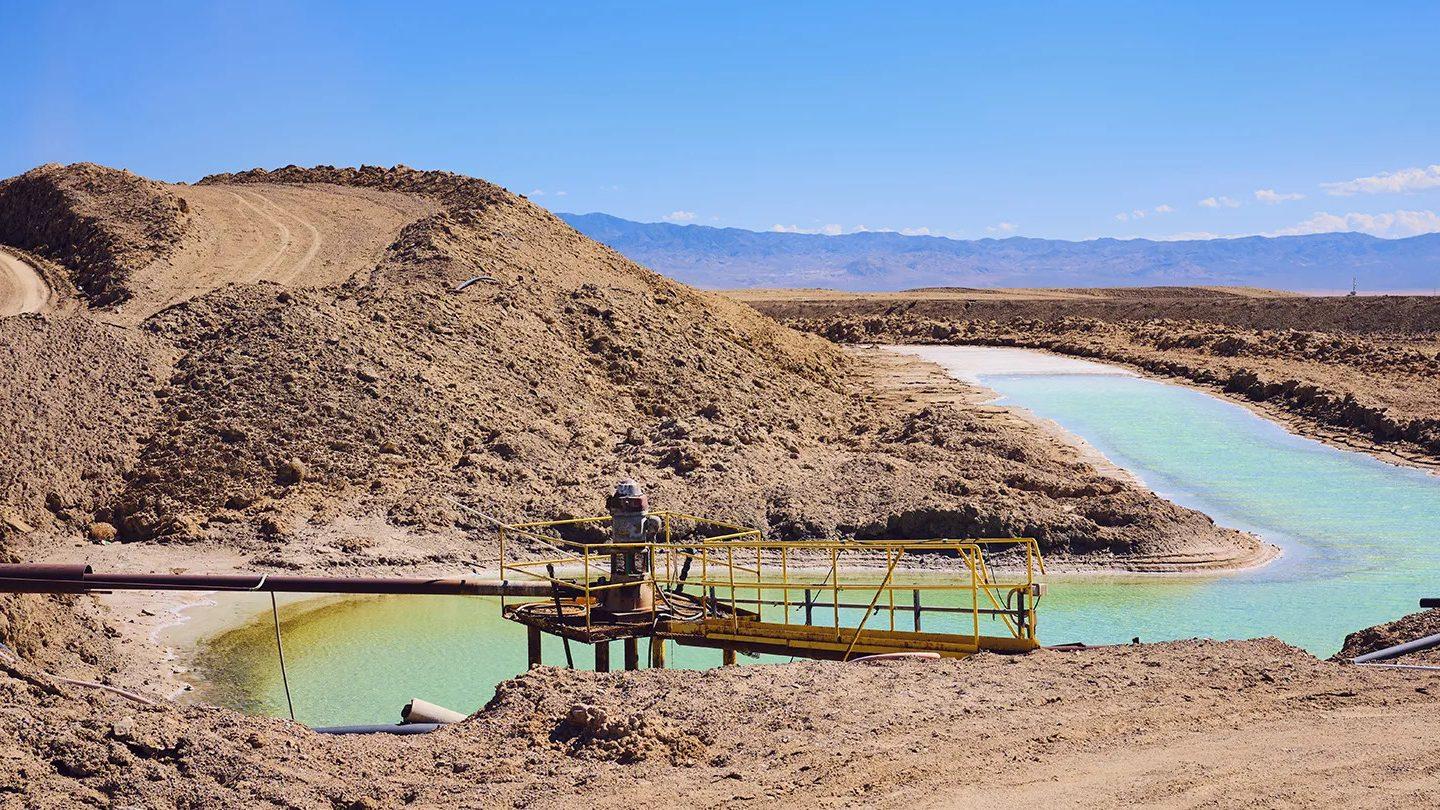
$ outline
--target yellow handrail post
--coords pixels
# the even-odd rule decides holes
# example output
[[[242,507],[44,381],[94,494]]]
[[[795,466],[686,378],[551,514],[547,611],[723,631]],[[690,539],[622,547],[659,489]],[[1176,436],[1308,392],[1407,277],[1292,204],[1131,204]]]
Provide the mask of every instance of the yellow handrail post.
[[[894,589],[892,587],[887,590],[889,605],[889,624],[891,633],[895,631],[895,616]],[[896,551],[895,562],[897,565],[904,552],[903,548]],[[891,553],[887,548],[887,562]],[[895,567],[892,564],[891,571]]]
[[[788,547],[783,545],[781,547],[782,590],[783,614],[783,623],[789,626],[789,615],[790,601],[788,597],[790,587],[790,583],[788,575]]]
[[[738,613],[736,609],[735,593],[734,560],[734,553],[733,546],[727,544],[727,566],[729,570],[729,586],[733,629],[738,633]]]
[[[756,569],[755,573],[756,579],[755,597],[756,603],[756,612],[762,622],[764,613],[764,608],[761,603],[762,599],[762,591],[761,584],[763,581],[763,574],[762,551],[760,546],[757,542],[755,550],[756,552]]]
[[[977,558],[979,554],[978,549],[968,555],[972,581],[971,589],[972,593],[972,606],[973,628],[976,649],[978,650],[980,634],[979,623],[979,604],[978,595],[979,583],[977,567]]]

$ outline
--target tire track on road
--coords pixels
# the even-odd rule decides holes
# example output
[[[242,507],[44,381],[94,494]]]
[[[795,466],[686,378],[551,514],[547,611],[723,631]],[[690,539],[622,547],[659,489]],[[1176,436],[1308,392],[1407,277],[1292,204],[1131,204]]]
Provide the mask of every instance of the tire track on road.
[[[317,254],[323,243],[323,237],[319,230],[309,221],[300,216],[293,211],[280,205],[270,198],[257,192],[251,192],[256,197],[275,210],[299,223],[311,233],[311,241],[309,249],[292,265],[283,277],[274,279],[283,284],[292,285],[310,264]]]
[[[267,276],[278,264],[290,247],[292,240],[292,234],[288,227],[262,208],[253,201],[238,193],[231,192],[242,204],[276,227],[280,233],[281,241],[279,249],[248,280],[252,282],[265,280]],[[257,195],[252,195],[257,198],[264,202],[264,198]]]

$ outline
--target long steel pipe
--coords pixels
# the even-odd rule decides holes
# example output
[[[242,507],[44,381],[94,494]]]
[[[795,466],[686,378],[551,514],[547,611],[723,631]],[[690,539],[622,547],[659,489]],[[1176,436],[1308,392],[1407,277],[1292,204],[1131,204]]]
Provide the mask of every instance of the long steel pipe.
[[[118,590],[160,590],[372,594],[518,596],[549,596],[552,589],[551,583],[535,581],[518,582],[462,577],[430,578],[407,578],[307,576],[257,574],[158,574],[94,573],[89,565],[21,564],[0,564],[0,592],[23,593],[77,593]]]
[[[1433,634],[1422,638],[1374,651],[1355,657],[1351,662],[1359,664],[1375,661],[1380,661],[1401,656],[1406,654],[1430,649],[1440,645],[1440,634]]]

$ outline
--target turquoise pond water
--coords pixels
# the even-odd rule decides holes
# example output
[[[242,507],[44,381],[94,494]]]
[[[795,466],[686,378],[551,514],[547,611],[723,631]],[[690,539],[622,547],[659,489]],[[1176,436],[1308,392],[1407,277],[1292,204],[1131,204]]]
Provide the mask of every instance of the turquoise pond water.
[[[1440,595],[1440,477],[1303,439],[1237,405],[1188,389],[1123,374],[1067,373],[1063,364],[1042,374],[973,373],[1009,403],[1058,422],[1163,495],[1210,515],[1224,525],[1253,531],[1285,549],[1281,559],[1253,571],[1218,576],[1054,577],[1040,607],[1039,631],[1043,642],[1123,642],[1137,636],[1148,641],[1193,637],[1238,638],[1273,635],[1325,657],[1336,651],[1347,632],[1412,612],[1420,595]],[[416,697],[472,712],[490,698],[495,683],[521,672],[525,664],[524,628],[501,619],[496,600],[431,597],[377,597],[283,610],[287,660],[298,720],[314,725],[393,721],[406,700]],[[214,638],[200,653],[201,698],[247,711],[282,716],[286,707],[267,612],[261,620]],[[698,667],[718,665],[719,652],[670,647],[670,665]],[[546,662],[563,663],[559,641],[547,638]],[[577,666],[591,666],[590,648],[574,644]],[[269,605],[256,600],[256,613]],[[618,644],[611,658],[619,666]]]

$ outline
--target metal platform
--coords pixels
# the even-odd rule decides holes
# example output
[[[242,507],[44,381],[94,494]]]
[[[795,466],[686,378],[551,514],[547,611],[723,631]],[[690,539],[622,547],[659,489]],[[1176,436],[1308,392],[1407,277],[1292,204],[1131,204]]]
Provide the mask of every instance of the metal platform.
[[[931,652],[956,659],[980,652],[1019,653],[1038,648],[1035,606],[1043,592],[1044,563],[1034,539],[955,540],[951,539],[838,542],[766,541],[758,531],[681,513],[652,512],[661,524],[653,542],[582,542],[565,537],[584,526],[590,536],[600,535],[610,518],[600,517],[508,526],[501,529],[502,577],[511,582],[546,582],[553,592],[550,600],[503,605],[504,617],[527,625],[533,634],[548,633],[575,642],[605,646],[618,639],[627,642],[627,664],[634,659],[634,640],[652,638],[724,651],[728,663],[737,652],[842,660],[864,655],[904,652]],[[605,610],[606,594],[618,588],[648,588],[653,610],[616,616]],[[646,560],[644,578],[612,581],[600,575],[618,555]],[[1003,554],[1012,571],[1000,577],[990,568],[988,554]],[[922,630],[922,622],[944,616],[945,630]],[[916,581],[900,581],[907,570],[924,572]],[[533,664],[540,644],[532,638]],[[552,554],[529,556],[536,547]],[[945,557],[942,567],[925,564]]]

